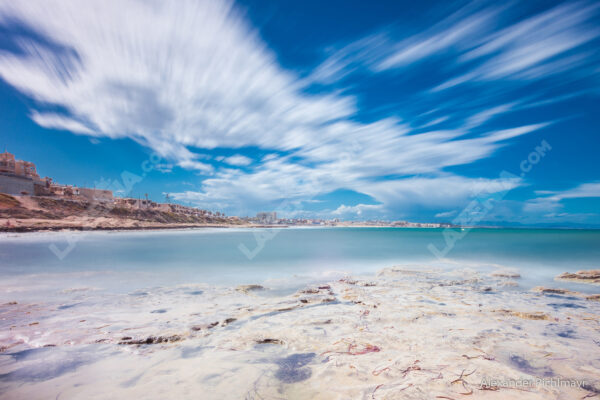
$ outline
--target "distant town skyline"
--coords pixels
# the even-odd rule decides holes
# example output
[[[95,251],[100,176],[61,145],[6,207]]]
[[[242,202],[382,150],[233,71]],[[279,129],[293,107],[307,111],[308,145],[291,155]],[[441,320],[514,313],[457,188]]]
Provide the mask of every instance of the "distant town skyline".
[[[459,218],[481,225],[600,227],[600,170],[596,156],[600,148],[598,104],[600,93],[600,6],[595,2],[536,1],[503,5],[492,2],[383,2],[376,4],[340,1],[287,4],[264,1],[188,1],[154,4],[131,1],[107,1],[85,8],[75,1],[41,1],[15,2],[0,0],[0,148],[37,165],[38,174],[81,187],[118,182],[127,188],[126,196],[171,201],[238,216],[253,216],[260,212],[275,212],[281,218],[305,217],[348,220],[368,219],[449,222]]]

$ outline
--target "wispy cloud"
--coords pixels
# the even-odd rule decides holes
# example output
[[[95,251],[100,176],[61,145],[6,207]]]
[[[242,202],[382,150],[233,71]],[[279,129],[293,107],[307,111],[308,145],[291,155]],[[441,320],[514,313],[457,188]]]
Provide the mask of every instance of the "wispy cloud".
[[[525,203],[524,210],[531,213],[550,213],[554,215],[559,215],[555,212],[563,207],[561,201],[566,199],[589,198],[600,198],[600,182],[590,182],[581,184],[573,188],[561,191],[545,191],[539,190],[535,192],[539,197],[530,200]]]
[[[371,211],[379,211],[383,209],[383,205],[359,204],[352,206],[347,206],[343,204],[331,213],[334,215],[347,217],[352,216],[363,216],[366,212]]]
[[[53,129],[69,131],[70,132],[94,136],[96,132],[81,122],[67,116],[50,112],[44,113],[33,111],[30,116],[32,120],[42,127]]]
[[[600,29],[592,22],[599,9],[598,5],[578,2],[562,4],[486,36],[472,49],[459,57],[458,62],[481,61],[474,69],[437,86],[436,90],[447,89],[469,81],[505,79],[515,79],[534,80],[548,77],[554,74],[569,71],[583,72],[580,68],[591,61],[590,55],[578,47],[600,36]],[[564,54],[568,55],[563,58],[556,58]]]
[[[305,89],[317,83],[326,85],[341,81],[359,70],[375,75],[401,71],[438,54],[450,58],[453,66],[467,65],[467,72],[454,73],[446,83],[446,89],[463,82],[499,79],[531,79],[574,68],[591,60],[577,48],[598,36],[596,30],[582,28],[597,8],[581,3],[560,7],[497,30],[501,7],[468,5],[430,28],[406,37],[394,28],[382,30],[328,52],[322,63],[303,77],[280,66],[276,55],[230,1],[141,2],[132,0],[87,1],[84,7],[76,0],[32,0],[25,2],[0,0],[0,26],[17,23],[35,36],[15,32],[11,38],[20,51],[0,51],[0,78],[36,101],[30,117],[41,126],[95,136],[132,139],[151,148],[176,165],[209,176],[194,190],[173,194],[174,199],[241,212],[275,207],[282,201],[304,201],[343,187],[373,196],[382,206],[360,205],[364,211],[398,209],[417,202],[430,207],[455,207],[466,201],[482,184],[492,190],[503,190],[496,178],[469,178],[449,173],[447,169],[487,158],[515,138],[547,127],[547,121],[506,124],[500,129],[487,124],[515,110],[521,103],[487,97],[457,111],[445,106],[428,89],[438,83],[426,82],[431,103],[440,103],[439,111],[425,116],[432,119],[414,125],[401,118],[402,110],[367,121],[360,118],[360,99],[339,88],[314,93]],[[237,149],[214,164],[194,151],[219,148]],[[242,153],[245,147],[255,147],[270,153],[258,162]],[[335,212],[359,212],[358,206],[342,206]],[[557,56],[568,53],[572,58],[557,60]],[[556,25],[544,23],[550,17]]]
[[[223,161],[228,164],[235,166],[246,166],[250,165],[253,161],[251,158],[238,154],[232,156],[224,158]]]
[[[590,183],[584,183],[577,186],[571,189],[566,190],[562,191],[536,191],[536,194],[542,195],[546,195],[546,197],[540,197],[540,199],[551,201],[560,201],[564,199],[581,198],[600,197],[600,182],[592,182]]]
[[[394,45],[390,55],[387,56],[374,67],[379,71],[401,67],[434,55],[454,47],[459,51],[464,49],[465,45],[471,45],[471,40],[488,31],[498,13],[498,8],[492,8],[471,12],[473,5],[469,5],[422,33],[417,34]]]
[[[458,212],[457,210],[452,210],[450,211],[442,212],[435,214],[435,218],[451,218],[455,216]]]

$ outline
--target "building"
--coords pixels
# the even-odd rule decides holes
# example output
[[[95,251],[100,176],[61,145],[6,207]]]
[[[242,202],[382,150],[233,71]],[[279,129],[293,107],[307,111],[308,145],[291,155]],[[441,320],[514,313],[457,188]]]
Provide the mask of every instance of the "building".
[[[0,154],[0,173],[5,174],[9,174],[27,178],[34,180],[41,180],[37,173],[35,164],[31,162],[19,160],[16,160],[14,155],[6,151]]]
[[[0,192],[12,195],[49,196],[77,200],[81,200],[107,202],[113,201],[113,195],[112,191],[108,190],[85,188],[78,188],[74,186],[55,183],[52,179],[47,177],[42,179],[38,174],[34,163],[28,161],[16,160],[14,155],[6,151],[0,154]]]
[[[0,174],[0,192],[12,195],[34,195],[35,192],[34,181],[25,177],[20,176],[16,175]]]
[[[26,161],[16,160],[14,155],[5,151],[4,153],[0,153],[0,192],[15,195],[35,195],[34,183],[41,181],[36,170],[35,164]]]
[[[276,212],[261,212],[257,213],[256,218],[259,223],[268,224],[273,224],[277,222],[277,217]]]
[[[113,192],[109,190],[98,189],[84,188],[77,188],[77,194],[85,199],[89,201],[102,202],[113,202]]]

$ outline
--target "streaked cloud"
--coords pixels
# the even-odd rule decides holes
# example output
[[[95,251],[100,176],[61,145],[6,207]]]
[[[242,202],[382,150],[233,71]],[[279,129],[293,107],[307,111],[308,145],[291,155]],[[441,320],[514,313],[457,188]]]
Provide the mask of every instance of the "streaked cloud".
[[[536,194],[545,196],[539,198],[539,200],[552,201],[560,201],[565,199],[582,198],[600,197],[600,182],[590,182],[581,184],[571,189],[566,190],[562,191],[536,191]]]
[[[555,212],[563,207],[562,200],[569,199],[592,198],[600,198],[600,182],[590,182],[588,183],[583,183],[573,188],[560,191],[539,190],[535,192],[539,197],[532,199],[525,203],[524,210],[527,212],[531,212],[535,213],[544,212],[552,213],[555,215],[559,215]]]
[[[503,15],[511,6],[469,4],[421,32],[404,33],[401,27],[388,27],[326,51],[322,63],[306,73],[286,70],[258,32],[230,1],[141,2],[133,0],[90,0],[83,6],[76,0],[32,0],[25,2],[0,0],[0,25],[17,24],[25,29],[15,31],[11,39],[20,51],[0,51],[0,77],[32,100],[31,118],[40,126],[98,137],[129,138],[152,149],[177,166],[199,172],[204,178],[194,190],[171,194],[173,198],[209,208],[216,207],[242,214],[257,209],[277,208],[284,202],[306,202],[321,194],[344,188],[371,195],[380,205],[342,205],[333,213],[385,212],[415,205],[444,209],[459,207],[483,187],[493,193],[505,190],[504,183],[494,177],[479,178],[461,176],[448,170],[486,159],[521,136],[547,128],[553,121],[505,122],[499,127],[490,124],[527,105],[525,100],[497,98],[494,91],[467,101],[443,97],[445,90],[469,82],[542,79],[556,73],[589,73],[583,68],[599,58],[579,48],[600,34],[589,22],[599,7],[585,3],[564,4],[518,21],[503,22]],[[446,82],[428,81],[414,92],[415,104],[367,119],[361,118],[362,98],[340,82],[358,72],[373,76],[397,75],[434,56],[448,60]],[[223,147],[231,156],[207,160],[202,154]],[[243,153],[246,148],[260,148],[263,157]],[[317,92],[307,90],[317,83],[325,88]],[[511,189],[524,184],[521,179],[511,182]],[[419,124],[409,120],[411,115],[420,115]]]
[[[353,206],[347,206],[342,203],[336,210],[332,211],[332,215],[348,217],[349,215],[362,216],[365,212],[374,211],[380,211],[383,207],[382,205],[360,204]]]
[[[232,156],[224,158],[223,161],[228,164],[235,166],[247,166],[251,164],[252,163],[252,159],[248,157],[238,154]]]
[[[67,116],[54,113],[40,113],[34,110],[29,117],[39,125],[46,128],[69,131],[69,132],[94,136],[95,132],[81,122]]]

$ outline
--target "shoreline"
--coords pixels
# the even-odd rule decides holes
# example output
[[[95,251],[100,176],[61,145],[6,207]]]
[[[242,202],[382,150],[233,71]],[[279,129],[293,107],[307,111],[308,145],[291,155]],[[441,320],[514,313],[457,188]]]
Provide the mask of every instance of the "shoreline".
[[[128,226],[124,225],[120,226],[65,226],[58,225],[41,227],[24,226],[8,227],[4,226],[0,227],[0,233],[27,233],[76,232],[111,231],[121,231],[125,232],[134,231],[152,231],[185,229],[220,228],[226,229],[245,228],[286,228],[289,226],[279,225],[245,225],[223,224],[183,224],[179,225],[158,225],[136,226]]]
[[[531,227],[504,227],[484,226],[444,228],[440,227],[412,227],[390,226],[364,225],[359,224],[353,225],[299,225],[275,224],[271,225],[265,224],[150,224],[141,225],[145,221],[135,221],[133,226],[130,221],[123,224],[112,225],[58,224],[50,224],[39,226],[37,222],[32,225],[22,225],[23,220],[17,220],[20,225],[7,227],[6,224],[7,219],[0,218],[0,233],[51,233],[107,231],[121,231],[126,232],[137,231],[141,232],[146,231],[174,230],[181,229],[189,230],[207,228],[232,229],[275,229],[282,228],[297,229],[295,228],[310,229],[361,228],[384,229],[421,230],[443,231],[448,229],[455,230],[487,230],[491,231],[510,230],[521,230],[526,231],[545,230],[568,231],[598,231],[600,228],[590,228],[568,227],[561,228]]]

